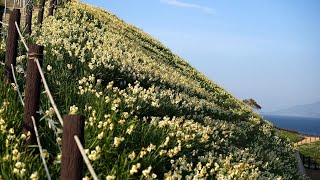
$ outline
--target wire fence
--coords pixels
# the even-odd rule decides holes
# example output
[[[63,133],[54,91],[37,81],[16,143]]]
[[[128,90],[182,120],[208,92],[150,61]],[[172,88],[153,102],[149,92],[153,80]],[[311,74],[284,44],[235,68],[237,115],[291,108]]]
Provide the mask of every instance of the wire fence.
[[[49,128],[54,130],[56,136],[59,137],[58,133],[58,129],[55,122],[47,117],[39,106],[40,98],[40,81],[44,85],[45,91],[49,100],[60,123],[63,128],[62,147],[61,173],[61,179],[82,179],[82,161],[84,161],[94,180],[98,180],[97,176],[83,148],[84,144],[84,117],[77,115],[66,115],[62,118],[58,108],[51,93],[41,66],[42,66],[43,56],[43,47],[38,45],[28,45],[23,36],[23,32],[19,29],[20,23],[20,10],[15,8],[18,2],[22,9],[26,8],[28,4],[32,2],[31,0],[26,1],[24,0],[13,0],[11,1],[5,1],[4,11],[0,12],[0,16],[3,17],[6,13],[8,3],[13,3],[13,11],[10,12],[9,23],[1,22],[1,25],[8,26],[6,46],[5,71],[5,78],[6,83],[12,83],[17,91],[20,101],[24,108],[24,115],[23,128],[24,132],[31,132],[31,140],[25,143],[37,144],[40,152],[40,156],[48,179],[51,180],[51,176],[43,154],[42,148],[38,132],[37,123],[39,118],[36,118],[38,114],[45,115],[40,119],[44,119],[48,120]],[[25,96],[23,99],[15,73],[18,43],[18,38],[19,36],[27,52],[28,59],[27,63]],[[61,5],[62,1],[50,0],[49,12],[48,16],[52,15],[55,8],[55,4]],[[43,13],[44,5],[44,0],[41,0],[40,4],[42,5],[41,10],[37,13]],[[77,168],[71,168],[69,167],[79,167]],[[3,27],[0,30],[3,31]],[[31,76],[30,73],[34,73]]]
[[[304,139],[301,140],[297,142],[295,142],[296,145],[300,145],[307,144],[319,141],[320,139],[320,137],[318,136],[305,136]]]
[[[319,164],[320,160],[319,158],[313,158],[310,156],[305,156],[301,154],[300,154],[302,161],[303,164],[305,168],[319,170],[320,166]]]

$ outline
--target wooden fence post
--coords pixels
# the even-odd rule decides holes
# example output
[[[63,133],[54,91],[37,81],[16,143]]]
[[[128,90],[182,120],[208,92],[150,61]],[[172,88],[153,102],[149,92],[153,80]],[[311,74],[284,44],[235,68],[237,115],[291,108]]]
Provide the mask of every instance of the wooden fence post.
[[[52,16],[53,14],[55,2],[55,0],[50,0],[49,12],[49,16]]]
[[[33,124],[31,117],[32,116],[34,117],[36,122],[38,122],[38,116],[37,111],[39,111],[40,96],[41,80],[40,74],[36,63],[33,58],[37,58],[39,61],[40,65],[42,65],[43,57],[43,51],[44,47],[43,46],[35,45],[30,45],[29,48],[29,52],[27,64],[25,97],[24,101],[25,103],[24,109],[24,113],[23,132],[26,133],[29,131],[31,132],[31,136],[30,137],[26,142],[27,145],[35,144],[37,143],[35,134]]]
[[[38,24],[42,24],[43,20],[44,10],[45,4],[45,0],[40,0],[40,5],[38,13]]]
[[[26,28],[25,32],[30,35],[31,33],[32,17],[33,5],[33,1],[29,1],[27,5],[26,6],[26,17],[25,24]]]
[[[0,6],[0,21],[2,22],[3,21],[3,17],[4,11],[5,6],[1,5]],[[2,25],[0,22],[0,31],[2,31]]]
[[[9,20],[8,35],[6,43],[6,47],[5,66],[5,82],[8,83],[12,83],[14,82],[12,73],[11,64],[12,64],[14,68],[16,65],[16,61],[18,44],[18,40],[19,36],[18,31],[15,24],[16,21],[19,27],[20,23],[20,16],[21,18],[20,10],[18,9],[13,9],[13,10],[10,14]]]
[[[84,146],[84,122],[85,118],[84,116],[76,115],[64,115],[63,120],[63,127],[62,148],[62,152],[61,175],[61,180],[81,180],[82,178],[83,161],[82,156],[74,139],[74,137],[76,134],[79,138],[83,146]]]

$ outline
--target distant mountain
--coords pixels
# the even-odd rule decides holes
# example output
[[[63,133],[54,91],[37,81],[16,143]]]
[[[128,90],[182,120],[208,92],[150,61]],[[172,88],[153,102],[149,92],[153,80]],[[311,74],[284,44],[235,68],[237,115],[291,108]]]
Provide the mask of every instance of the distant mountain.
[[[320,101],[311,104],[299,105],[295,106],[285,109],[280,110],[267,113],[264,114],[267,114],[277,115],[294,116],[298,116],[311,117],[315,117],[319,118],[320,116]]]

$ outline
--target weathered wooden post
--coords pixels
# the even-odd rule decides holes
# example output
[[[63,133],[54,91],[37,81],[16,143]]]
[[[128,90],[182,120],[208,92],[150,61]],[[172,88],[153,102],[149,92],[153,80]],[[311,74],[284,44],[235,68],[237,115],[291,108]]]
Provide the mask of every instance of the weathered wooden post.
[[[76,115],[64,115],[63,120],[63,127],[62,148],[62,152],[61,175],[61,180],[81,180],[82,178],[83,161],[82,156],[74,139],[74,137],[76,134],[79,138],[83,146],[84,146],[84,124],[85,118],[84,116]]]
[[[0,6],[0,21],[2,22],[3,21],[3,17],[4,11],[5,6],[1,5]],[[0,22],[0,31],[2,31],[2,25]]]
[[[41,86],[41,78],[35,59],[39,59],[38,60],[41,66],[42,65],[43,57],[43,51],[44,47],[43,46],[35,45],[30,45],[29,50],[26,75],[26,83],[25,96],[24,103],[25,101],[24,112],[23,131],[25,134],[29,131],[31,132],[31,136],[30,137],[26,142],[27,145],[31,145],[37,143],[32,120],[31,117],[32,116],[34,117],[36,122],[38,122],[38,116],[37,111],[39,111],[40,98]]]
[[[55,2],[55,0],[50,0],[49,12],[49,16],[52,16],[53,14]]]
[[[26,17],[25,24],[26,28],[25,32],[30,35],[31,33],[32,17],[33,6],[33,2],[34,1],[30,0],[26,6]]]
[[[45,1],[45,0],[40,0],[40,4],[38,14],[38,24],[42,24],[43,20],[44,11]]]
[[[13,9],[13,10],[10,14],[9,20],[8,35],[6,43],[6,47],[5,66],[5,82],[8,83],[12,83],[14,82],[12,73],[11,64],[12,64],[14,68],[16,65],[16,61],[18,44],[18,40],[19,36],[18,31],[15,24],[16,21],[19,27],[20,23],[20,16],[21,18],[20,10],[18,9]]]

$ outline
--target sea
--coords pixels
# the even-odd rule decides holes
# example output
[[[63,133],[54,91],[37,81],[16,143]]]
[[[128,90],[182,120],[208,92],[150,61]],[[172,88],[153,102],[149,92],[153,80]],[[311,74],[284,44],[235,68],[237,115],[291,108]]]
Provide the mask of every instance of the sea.
[[[286,129],[297,131],[302,134],[309,135],[320,135],[320,118],[305,117],[289,116],[269,115],[262,115],[264,118],[272,123],[277,127],[281,128]]]

